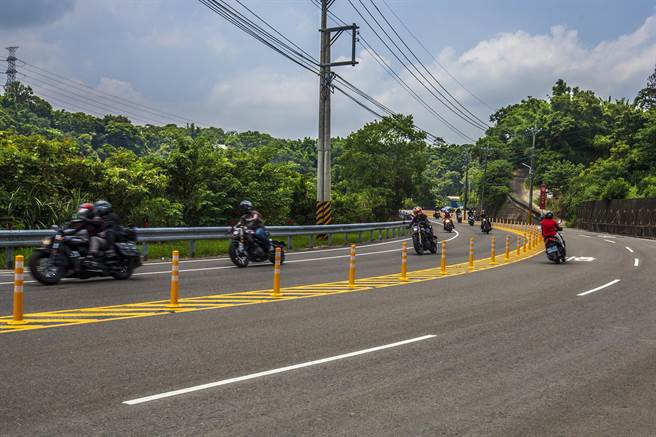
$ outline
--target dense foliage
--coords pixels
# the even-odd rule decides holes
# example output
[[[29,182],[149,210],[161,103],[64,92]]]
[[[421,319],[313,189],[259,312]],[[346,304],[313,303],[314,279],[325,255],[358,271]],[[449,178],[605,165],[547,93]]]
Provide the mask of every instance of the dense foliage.
[[[278,139],[259,132],[232,132],[216,128],[134,125],[124,116],[110,115],[100,118],[86,114],[54,110],[48,102],[33,94],[32,89],[15,82],[0,99],[0,220],[15,228],[44,227],[65,221],[81,202],[101,198],[109,200],[125,221],[142,226],[197,226],[226,224],[237,217],[237,205],[242,198],[250,198],[269,224],[310,223],[314,222],[316,170],[316,147],[313,139],[293,140]],[[412,118],[399,116],[368,125],[344,139],[333,139],[335,217],[338,221],[381,220],[393,218],[405,198],[416,197],[418,179],[425,166],[427,148],[423,135],[412,129]]]

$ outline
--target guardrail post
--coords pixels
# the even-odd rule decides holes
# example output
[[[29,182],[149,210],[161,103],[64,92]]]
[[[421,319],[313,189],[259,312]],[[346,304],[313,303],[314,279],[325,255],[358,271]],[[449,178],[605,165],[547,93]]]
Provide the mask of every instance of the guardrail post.
[[[506,236],[505,247],[505,260],[506,262],[509,261],[510,257],[510,236],[508,235]]]
[[[275,252],[274,270],[273,289],[273,296],[280,296],[280,285],[281,263],[281,251],[280,247],[276,247]]]
[[[13,305],[13,315],[12,320],[7,323],[15,325],[20,325],[28,323],[24,319],[23,312],[24,278],[24,257],[21,255],[17,255],[15,259],[14,282]]]
[[[402,242],[402,254],[401,267],[401,271],[400,280],[404,282],[408,280],[407,275],[407,242]]]
[[[293,239],[291,235],[287,236],[287,247],[290,251],[292,248],[292,241]]]
[[[348,278],[349,288],[355,288],[356,272],[356,245],[352,244],[350,249],[349,266],[349,271]]]
[[[142,245],[142,257],[145,262],[148,258],[148,244],[147,242],[143,242]]]
[[[362,243],[362,239],[363,235],[362,231],[359,231],[358,234],[357,239],[357,243]]]
[[[441,275],[445,275],[447,274],[446,267],[446,241],[442,241],[441,244],[441,260],[440,273]]]
[[[380,228],[378,231],[378,241],[381,241],[383,239],[382,236],[382,231]]]
[[[5,250],[5,260],[6,268],[10,270],[13,266],[13,262],[12,264],[13,258],[13,247],[6,247]]]
[[[333,234],[331,233],[330,232],[327,236],[327,244],[330,246],[332,246],[333,238]]]
[[[178,304],[179,294],[179,251],[175,250],[172,253],[171,273],[170,286],[170,300],[168,308],[174,310],[179,308],[179,302]]]
[[[314,246],[314,234],[310,234],[308,238],[309,238],[309,248],[313,248]]]
[[[196,241],[194,240],[189,240],[189,256],[190,258],[194,258],[196,254]]]
[[[370,230],[370,236],[369,240],[370,242],[374,241],[374,230],[372,230],[374,229]]]
[[[470,237],[469,247],[468,268],[471,272],[474,268],[474,237]]]
[[[349,242],[349,234],[348,232],[344,232],[344,243],[342,244],[347,245]]]
[[[495,249],[496,243],[496,236],[492,236],[491,241],[491,249],[490,264],[492,265],[496,265],[496,247]]]

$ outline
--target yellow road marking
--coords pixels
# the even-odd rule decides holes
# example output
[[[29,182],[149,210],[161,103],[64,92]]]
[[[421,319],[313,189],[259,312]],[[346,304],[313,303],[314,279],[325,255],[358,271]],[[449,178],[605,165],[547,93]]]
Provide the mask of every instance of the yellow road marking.
[[[372,290],[394,286],[400,286],[445,278],[450,276],[471,274],[467,262],[447,266],[447,275],[441,275],[439,266],[432,268],[408,272],[408,281],[401,281],[400,275],[396,273],[367,278],[356,279],[355,288],[350,288],[347,281],[337,281],[328,283],[301,285],[282,288],[280,296],[272,296],[273,290],[244,291],[231,293],[192,297],[179,299],[179,308],[172,309],[168,307],[169,301],[163,300],[97,307],[51,311],[25,314],[25,319],[28,323],[24,325],[10,325],[11,316],[0,317],[0,333],[5,333],[103,322],[136,318],[166,315],[176,313],[192,312],[288,300],[301,299],[328,295]],[[526,253],[522,252],[519,256],[513,253],[510,260],[491,265],[489,257],[475,261],[473,271],[480,271],[503,266],[529,258],[541,252],[542,248],[534,248]],[[496,228],[521,235],[521,231],[497,225]]]

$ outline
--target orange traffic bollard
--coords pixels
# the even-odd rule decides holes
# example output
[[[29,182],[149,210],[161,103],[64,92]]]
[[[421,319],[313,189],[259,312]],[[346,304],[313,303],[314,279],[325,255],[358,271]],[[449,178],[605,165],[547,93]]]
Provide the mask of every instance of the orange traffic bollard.
[[[402,242],[402,252],[401,269],[400,280],[403,281],[408,281],[407,274],[407,244],[406,242]]]
[[[496,247],[495,249],[496,243],[496,237],[494,236],[492,236],[491,241],[491,250],[490,263],[491,265],[495,265],[496,263]]]
[[[520,240],[521,236],[517,235],[516,240],[516,254],[518,257],[521,253],[521,247]]]
[[[170,290],[170,300],[168,308],[173,309],[179,308],[179,301],[178,303],[179,295],[179,251],[175,250],[172,253],[172,265],[171,269]]]
[[[279,296],[280,294],[280,285],[281,263],[281,248],[276,246],[275,253],[274,269],[273,292],[274,295]]]
[[[13,304],[13,315],[12,320],[8,322],[9,324],[16,325],[26,324],[27,323],[24,319],[23,309],[24,281],[24,257],[18,254],[15,258],[14,283]]]
[[[350,250],[349,274],[348,279],[349,284],[349,288],[355,288],[356,272],[356,245],[352,243]]]
[[[510,257],[510,236],[508,235],[506,236],[505,245],[505,261],[509,261]]]
[[[440,271],[441,275],[445,275],[447,274],[446,269],[446,241],[442,241],[441,244],[441,264]]]
[[[474,269],[474,238],[470,236],[469,249],[468,268],[470,271]]]
[[[523,250],[522,248],[523,253],[526,253],[527,251],[529,242],[528,237],[526,233],[524,233],[523,242]]]

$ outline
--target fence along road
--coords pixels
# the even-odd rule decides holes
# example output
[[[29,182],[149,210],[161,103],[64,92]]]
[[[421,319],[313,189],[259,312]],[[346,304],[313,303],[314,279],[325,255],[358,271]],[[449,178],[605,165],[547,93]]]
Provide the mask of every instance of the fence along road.
[[[650,286],[656,247],[649,241],[568,231],[566,236],[572,261],[558,267],[539,256],[503,267],[436,280],[322,297],[240,307],[1,335],[3,348],[12,358],[0,361],[4,393],[11,393],[11,401],[3,404],[0,422],[3,435],[98,434],[332,435],[337,434],[390,435],[426,434],[523,435],[652,435],[654,426],[656,331],[653,319],[656,298]],[[216,386],[131,406],[123,402],[208,386]],[[457,228],[463,234],[448,246],[467,245],[470,230]],[[584,296],[577,295],[617,280],[621,281]],[[436,268],[440,257],[429,257]],[[429,260],[410,256],[410,262]],[[367,257],[358,258],[358,269]]]

